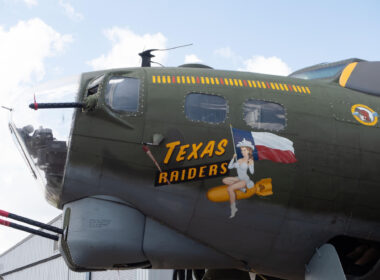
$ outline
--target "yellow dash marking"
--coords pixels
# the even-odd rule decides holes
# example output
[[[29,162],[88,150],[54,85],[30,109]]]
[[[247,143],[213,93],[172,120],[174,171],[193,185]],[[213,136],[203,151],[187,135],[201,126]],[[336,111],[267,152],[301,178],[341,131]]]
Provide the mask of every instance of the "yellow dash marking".
[[[169,76],[167,76],[167,82],[170,83],[171,83],[171,77]]]
[[[284,87],[286,91],[290,91],[289,90],[286,84],[284,84]]]
[[[162,82],[165,83],[166,83],[166,76],[162,76]]]
[[[191,76],[191,81],[194,85],[195,84],[195,80],[194,76]]]
[[[248,80],[247,82],[248,82],[249,87],[252,87],[252,85],[251,81]]]
[[[293,85],[292,86],[295,92],[298,92],[296,87],[297,86]]]
[[[225,78],[224,77],[225,85],[229,85],[228,80],[229,79]]]
[[[214,78],[212,77],[209,79],[211,80],[211,84],[214,85]]]
[[[271,82],[270,81],[271,88],[274,89],[275,89],[275,87],[273,83]]]
[[[241,80],[239,78],[238,82],[241,87],[243,86],[243,84]]]
[[[152,79],[153,83],[156,83],[156,77],[154,76],[152,76]]]
[[[161,77],[159,76],[157,76],[157,82],[160,83],[161,83]]]
[[[302,91],[305,93],[306,93],[305,87],[303,86],[301,86]]]
[[[201,83],[204,84],[205,82],[204,77],[201,77]]]
[[[253,86],[256,88],[256,85],[255,81],[252,81]]]
[[[308,87],[306,87],[306,90],[309,95],[310,93],[310,91]]]
[[[262,87],[265,88],[267,88],[264,82],[260,82],[262,83]]]
[[[215,78],[215,82],[218,86],[219,84],[219,79],[217,78]]]
[[[181,81],[180,76],[178,76],[176,77],[177,83],[179,83],[180,85]]]
[[[284,88],[282,84],[280,83],[279,85],[281,90],[284,91]]]
[[[190,77],[188,76],[186,76],[187,84],[190,84]]]
[[[276,83],[275,82],[275,86],[277,90],[280,90],[278,84]]]
[[[302,91],[300,87],[301,86],[297,86],[298,91],[301,93],[302,93]]]
[[[233,85],[233,81],[230,77],[229,82],[232,87]]]
[[[234,85],[237,86],[238,86],[238,84],[237,79],[234,79]]]
[[[181,76],[182,83],[185,84],[186,83],[185,78],[184,76]]]
[[[259,88],[262,88],[261,83],[260,81],[257,81],[257,84]]]
[[[204,79],[206,80],[206,84],[209,84],[210,82],[209,78],[207,77]]]

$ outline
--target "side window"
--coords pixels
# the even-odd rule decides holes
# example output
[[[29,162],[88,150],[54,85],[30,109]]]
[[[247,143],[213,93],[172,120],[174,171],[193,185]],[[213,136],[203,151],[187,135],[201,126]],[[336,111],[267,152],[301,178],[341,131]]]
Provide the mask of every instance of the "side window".
[[[198,93],[191,93],[186,96],[185,105],[185,114],[187,118],[193,121],[198,121],[210,123],[221,123],[225,121],[228,109],[227,101],[223,97],[214,95]]]
[[[140,80],[135,78],[121,77],[112,77],[108,82],[106,87],[105,98],[107,104],[113,109],[118,111],[131,112],[138,112],[139,106],[139,96]]]
[[[281,105],[276,103],[258,100],[250,99],[245,101],[243,105],[243,112],[244,120],[250,127],[258,129],[271,130],[280,130],[284,129],[286,125],[285,112],[285,108]]]

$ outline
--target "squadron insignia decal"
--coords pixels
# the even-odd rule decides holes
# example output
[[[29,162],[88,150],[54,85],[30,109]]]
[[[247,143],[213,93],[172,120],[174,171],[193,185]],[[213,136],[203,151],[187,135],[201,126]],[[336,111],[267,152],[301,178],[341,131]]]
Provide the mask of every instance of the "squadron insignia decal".
[[[236,200],[249,198],[255,194],[262,196],[272,195],[272,178],[267,178],[261,179],[255,184],[252,177],[254,173],[254,162],[260,160],[268,160],[280,163],[293,163],[297,161],[293,146],[293,142],[286,138],[271,133],[263,132],[252,132],[231,128],[235,151],[235,153],[228,166],[229,169],[236,169],[237,176],[233,177],[226,177],[222,180],[225,185],[214,187],[208,191],[207,196],[210,201],[217,202],[223,202],[230,201],[231,211],[230,218],[233,218],[238,210],[235,202]]]
[[[351,107],[351,111],[355,119],[360,123],[369,126],[375,126],[378,121],[378,113],[373,110],[369,107],[365,105],[360,104],[356,104]]]

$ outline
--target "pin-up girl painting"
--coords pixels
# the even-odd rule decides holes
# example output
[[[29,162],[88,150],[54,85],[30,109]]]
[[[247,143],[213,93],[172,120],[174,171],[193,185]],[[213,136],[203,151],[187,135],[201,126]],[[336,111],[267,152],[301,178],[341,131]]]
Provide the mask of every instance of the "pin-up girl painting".
[[[231,211],[230,218],[233,218],[238,210],[236,206],[236,196],[235,191],[240,190],[244,192],[254,187],[254,183],[248,175],[248,171],[252,174],[254,174],[254,167],[253,152],[255,148],[250,141],[244,139],[235,146],[241,149],[242,158],[238,159],[235,153],[229,164],[228,168],[231,169],[236,168],[238,176],[236,177],[227,177],[222,180],[224,184],[228,185],[227,189],[229,196]]]

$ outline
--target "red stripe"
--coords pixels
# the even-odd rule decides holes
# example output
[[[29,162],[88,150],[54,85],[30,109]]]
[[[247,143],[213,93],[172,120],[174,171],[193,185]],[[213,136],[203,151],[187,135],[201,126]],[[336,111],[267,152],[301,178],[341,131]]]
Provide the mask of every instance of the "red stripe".
[[[293,89],[291,85],[288,85],[289,90],[292,91],[293,91]]]
[[[223,78],[220,78],[220,82],[223,86],[224,85],[224,81]]]
[[[198,85],[200,82],[200,81],[199,77],[196,77],[196,81]]]
[[[0,219],[0,225],[9,226],[10,224],[10,222]]]
[[[247,84],[246,80],[243,80],[243,83],[246,88],[247,86]]]
[[[172,83],[176,83],[176,81],[175,76],[172,76]]]
[[[3,210],[0,210],[0,216],[8,217],[9,213]]]
[[[271,88],[268,82],[266,82],[267,88],[270,89]]]
[[[282,150],[269,148],[265,146],[260,145],[256,145],[256,150],[257,148],[259,160],[270,160],[275,162],[286,163],[293,163],[297,161],[297,160],[294,153],[293,152],[288,150],[284,151]]]
[[[38,108],[38,103],[36,102],[36,98],[34,93],[34,109],[37,110]]]

